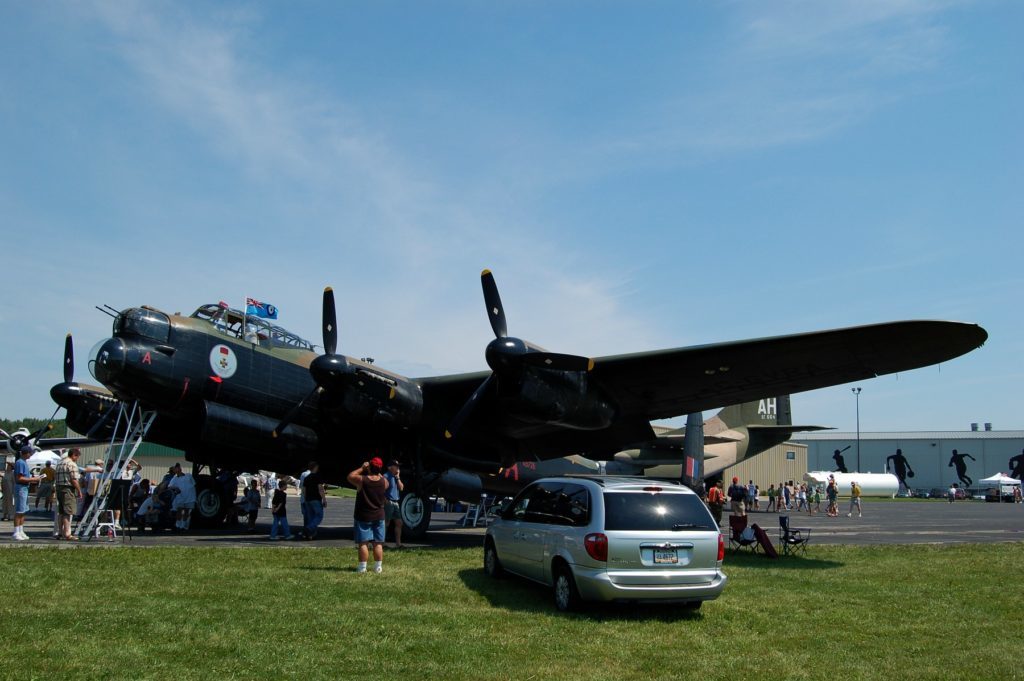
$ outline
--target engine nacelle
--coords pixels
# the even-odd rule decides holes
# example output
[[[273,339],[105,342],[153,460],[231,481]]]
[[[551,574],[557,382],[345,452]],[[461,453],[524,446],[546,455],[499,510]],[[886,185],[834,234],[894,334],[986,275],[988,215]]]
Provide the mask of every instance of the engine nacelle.
[[[278,424],[276,420],[244,410],[226,406],[205,400],[203,425],[200,431],[200,441],[207,446],[247,452],[256,452],[266,450],[268,442],[278,442],[284,453],[311,455],[317,451],[318,439],[316,432],[309,428],[292,423],[274,438],[272,434]]]
[[[615,408],[598,389],[589,385],[587,372],[571,372],[532,368],[524,371],[515,395],[502,395],[507,401],[507,410],[517,417],[527,421],[561,425],[565,427],[584,430],[595,430],[607,428],[611,425],[615,416]]]
[[[345,412],[358,419],[366,419],[374,422],[404,426],[414,425],[419,422],[423,406],[422,393],[419,386],[409,381],[393,379],[362,371],[357,373],[358,379],[347,386],[338,389],[342,396],[341,405]]]
[[[448,500],[456,500],[471,503],[479,503],[483,490],[479,475],[458,469],[453,468],[446,471],[441,475],[436,492]]]

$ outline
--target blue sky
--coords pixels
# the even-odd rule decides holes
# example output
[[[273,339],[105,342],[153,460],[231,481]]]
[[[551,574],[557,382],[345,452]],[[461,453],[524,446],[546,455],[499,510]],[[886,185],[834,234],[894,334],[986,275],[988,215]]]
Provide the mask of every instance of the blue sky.
[[[90,346],[109,333],[109,319],[92,307],[149,304],[171,312],[248,295],[269,300],[282,309],[281,324],[318,341],[322,286],[336,287],[342,351],[411,375],[482,369],[489,331],[477,277],[484,266],[495,272],[513,333],[554,350],[593,356],[910,318],[952,319],[980,323],[991,333],[986,347],[944,365],[860,383],[863,430],[966,429],[971,421],[992,421],[997,429],[1024,428],[1021,414],[1024,175],[1021,125],[1024,5],[1012,2],[886,2],[573,3],[1,3],[0,12],[0,221],[5,249],[1,414],[8,417],[49,415],[48,387],[59,381],[64,333],[74,331],[80,380]],[[846,385],[794,397],[796,420],[854,429],[854,399]]]

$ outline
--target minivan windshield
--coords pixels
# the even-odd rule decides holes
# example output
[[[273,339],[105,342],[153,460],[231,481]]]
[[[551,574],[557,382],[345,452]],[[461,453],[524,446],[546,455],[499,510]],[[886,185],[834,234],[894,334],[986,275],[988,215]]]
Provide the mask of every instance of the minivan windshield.
[[[605,530],[673,531],[694,530],[716,530],[717,526],[703,502],[694,494],[637,492],[604,492],[605,510]]]

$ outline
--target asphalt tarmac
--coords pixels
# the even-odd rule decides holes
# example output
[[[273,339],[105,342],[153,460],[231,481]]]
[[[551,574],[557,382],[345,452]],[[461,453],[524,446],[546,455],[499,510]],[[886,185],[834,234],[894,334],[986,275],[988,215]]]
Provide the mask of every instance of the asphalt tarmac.
[[[942,500],[896,501],[867,499],[863,504],[863,517],[846,517],[848,502],[841,502],[841,517],[831,518],[823,514],[789,513],[792,527],[811,528],[811,544],[875,545],[932,543],[940,544],[1024,541],[1024,505],[987,503],[980,501],[959,501],[952,504]],[[199,530],[177,533],[167,531],[124,534],[113,541],[104,538],[74,543],[54,540],[52,536],[52,519],[44,513],[28,513],[24,527],[31,540],[19,543],[11,539],[12,522],[0,522],[0,546],[164,546],[208,546],[247,547],[251,546],[352,548],[353,499],[330,498],[325,509],[325,518],[315,541],[269,541],[270,512],[262,509],[254,533],[237,528]],[[461,514],[435,513],[425,539],[404,543],[410,547],[481,547],[485,528],[462,527]],[[773,539],[778,535],[778,514],[752,510],[749,522],[761,524]],[[302,525],[297,497],[289,497],[288,517],[294,528]],[[394,545],[389,535],[388,547]]]

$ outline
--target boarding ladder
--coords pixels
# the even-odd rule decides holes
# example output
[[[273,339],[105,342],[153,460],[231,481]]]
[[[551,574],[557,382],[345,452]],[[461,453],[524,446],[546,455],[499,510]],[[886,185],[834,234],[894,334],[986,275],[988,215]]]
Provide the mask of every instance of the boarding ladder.
[[[113,460],[113,466],[108,470],[104,468],[97,493],[83,515],[76,528],[75,534],[87,541],[98,535],[100,530],[106,528],[114,538],[118,529],[114,521],[114,509],[107,509],[107,503],[113,487],[112,482],[121,480],[126,469],[144,439],[157,415],[156,411],[143,411],[137,400],[129,406],[121,404],[111,440],[107,450],[107,460]],[[118,437],[121,432],[127,435],[122,438]]]

